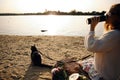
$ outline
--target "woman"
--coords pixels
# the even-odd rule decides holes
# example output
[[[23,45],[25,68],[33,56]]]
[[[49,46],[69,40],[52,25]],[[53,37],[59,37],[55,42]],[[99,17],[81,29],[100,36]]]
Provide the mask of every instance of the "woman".
[[[95,68],[100,75],[106,80],[118,80],[119,77],[120,79],[120,4],[116,4],[112,6],[107,14],[106,13],[107,18],[104,25],[104,33],[101,37],[97,38],[95,36],[95,30],[97,23],[98,25],[99,19],[100,18],[95,17],[91,19],[90,31],[88,35],[85,38],[85,47],[90,51],[96,53],[94,54],[95,60]]]

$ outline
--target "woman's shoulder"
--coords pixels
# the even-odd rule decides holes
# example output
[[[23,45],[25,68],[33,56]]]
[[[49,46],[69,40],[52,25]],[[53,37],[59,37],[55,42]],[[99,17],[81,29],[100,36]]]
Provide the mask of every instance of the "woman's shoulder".
[[[113,30],[109,31],[103,34],[100,38],[113,39],[120,38],[120,31],[118,30]]]
[[[120,30],[113,30],[109,31],[106,33],[105,34],[105,35],[114,36],[120,36]]]

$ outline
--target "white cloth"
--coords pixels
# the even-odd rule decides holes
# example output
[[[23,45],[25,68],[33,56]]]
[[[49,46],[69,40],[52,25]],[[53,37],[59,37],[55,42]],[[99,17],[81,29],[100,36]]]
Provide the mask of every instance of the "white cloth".
[[[96,34],[93,31],[88,34],[85,38],[85,46],[87,49],[88,50],[92,52],[95,52],[94,56],[95,58],[95,68],[101,76],[102,75],[105,79],[106,80],[116,80],[120,75],[120,31],[116,30],[112,30],[104,34],[99,38],[96,38],[94,34]]]

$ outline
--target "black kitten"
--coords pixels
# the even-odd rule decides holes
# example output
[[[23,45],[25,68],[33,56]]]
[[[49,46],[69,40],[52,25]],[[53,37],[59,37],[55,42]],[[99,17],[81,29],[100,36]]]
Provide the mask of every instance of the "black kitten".
[[[36,66],[45,67],[52,68],[52,66],[44,64],[42,64],[41,52],[37,50],[36,46],[34,45],[35,46],[31,46],[31,60],[33,65]]]
[[[32,64],[36,66],[40,66],[42,61],[41,56],[39,52],[35,46],[36,45],[32,46],[31,47],[31,58]]]

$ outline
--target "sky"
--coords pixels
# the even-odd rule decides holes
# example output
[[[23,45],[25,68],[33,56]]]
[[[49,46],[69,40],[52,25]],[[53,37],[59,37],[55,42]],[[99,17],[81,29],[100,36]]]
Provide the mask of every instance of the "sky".
[[[0,0],[0,13],[22,13],[20,12],[24,13],[29,12],[35,13],[33,12],[44,12],[46,10],[58,11],[59,9],[59,11],[70,12],[72,10],[80,11],[84,12],[99,11],[105,11],[109,10],[110,6],[117,3],[120,3],[120,0]]]

